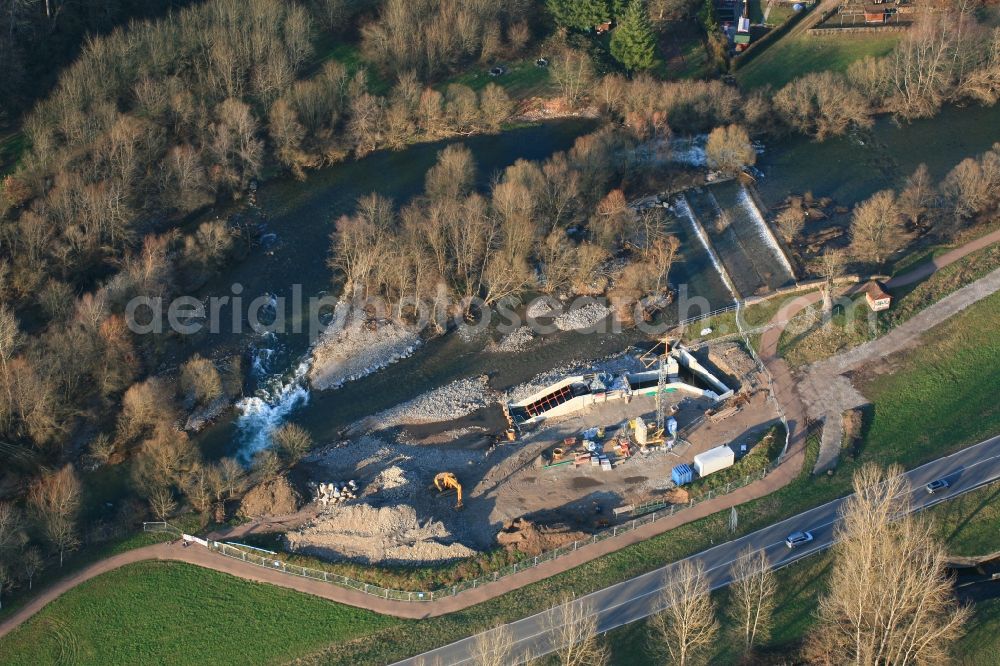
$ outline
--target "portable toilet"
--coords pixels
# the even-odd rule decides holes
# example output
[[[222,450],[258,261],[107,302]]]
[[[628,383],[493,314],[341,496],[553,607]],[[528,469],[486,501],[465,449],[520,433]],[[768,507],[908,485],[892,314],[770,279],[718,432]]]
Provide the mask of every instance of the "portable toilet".
[[[685,463],[675,466],[672,470],[671,479],[676,486],[681,486],[693,482],[694,471],[690,465]]]

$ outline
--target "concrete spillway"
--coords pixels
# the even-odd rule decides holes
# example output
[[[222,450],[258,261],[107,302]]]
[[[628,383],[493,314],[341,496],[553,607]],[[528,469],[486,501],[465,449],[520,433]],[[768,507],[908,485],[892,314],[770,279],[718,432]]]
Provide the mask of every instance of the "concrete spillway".
[[[696,236],[710,258],[711,262],[729,291],[734,301],[739,300],[739,295],[731,278],[713,249],[704,229],[694,214],[683,192],[674,200],[674,207],[679,216],[690,224]]]
[[[773,290],[794,281],[794,271],[766,224],[763,217],[746,188],[735,180],[689,191],[686,195],[692,216],[705,230],[710,243],[740,297],[746,297]]]

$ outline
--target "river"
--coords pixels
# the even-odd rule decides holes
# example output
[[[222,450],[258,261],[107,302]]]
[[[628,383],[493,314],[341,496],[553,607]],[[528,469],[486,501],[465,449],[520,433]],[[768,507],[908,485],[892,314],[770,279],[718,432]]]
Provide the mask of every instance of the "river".
[[[318,442],[328,441],[352,422],[459,378],[488,374],[495,389],[505,389],[551,367],[614,353],[644,338],[636,332],[598,334],[558,333],[528,354],[500,356],[482,353],[485,339],[466,340],[454,333],[430,340],[412,356],[337,390],[311,393],[302,377],[305,367],[300,364],[310,345],[307,334],[258,335],[250,331],[220,344],[250,349],[252,395],[241,403],[235,418],[224,418],[198,436],[204,452],[211,457],[234,454],[258,441],[280,421],[292,420],[308,428]],[[230,293],[232,283],[240,283],[246,300],[260,295],[289,296],[293,284],[300,284],[305,297],[324,293],[330,287],[330,271],[326,264],[333,219],[353,210],[359,197],[375,191],[401,204],[423,191],[424,175],[446,142],[419,145],[397,152],[386,151],[310,173],[304,182],[285,178],[268,181],[258,192],[258,204],[274,241],[206,287],[201,296]],[[847,207],[883,187],[898,187],[920,162],[926,162],[934,178],[940,178],[961,159],[982,152],[1000,139],[1000,108],[947,108],[936,118],[899,127],[889,119],[878,119],[874,129],[820,143],[792,135],[769,144],[757,163],[762,175],[758,188],[765,203],[772,207],[791,193],[810,191]],[[541,160],[558,151],[568,149],[577,137],[597,127],[593,121],[573,119],[549,122],[496,135],[462,139],[477,160],[479,184],[485,189],[494,175],[518,159]],[[689,295],[705,297],[712,308],[726,305],[731,299],[705,251],[683,224],[670,223],[682,242],[681,255],[670,275],[672,284],[685,284]]]

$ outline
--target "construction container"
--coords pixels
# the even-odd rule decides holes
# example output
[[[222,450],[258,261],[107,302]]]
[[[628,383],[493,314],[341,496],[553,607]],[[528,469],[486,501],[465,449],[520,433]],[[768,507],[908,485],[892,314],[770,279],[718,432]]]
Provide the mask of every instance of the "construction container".
[[[699,477],[703,477],[733,465],[735,461],[735,455],[733,451],[729,446],[723,445],[702,453],[694,457],[694,467]]]
[[[671,474],[671,479],[676,486],[681,486],[692,482],[694,477],[694,471],[690,465],[685,463],[674,467]]]

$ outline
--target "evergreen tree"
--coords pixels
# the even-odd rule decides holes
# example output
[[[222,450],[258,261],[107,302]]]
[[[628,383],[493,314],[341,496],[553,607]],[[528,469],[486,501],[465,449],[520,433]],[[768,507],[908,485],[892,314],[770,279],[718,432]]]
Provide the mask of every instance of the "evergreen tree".
[[[607,0],[547,0],[547,7],[558,25],[575,30],[588,31],[611,18],[611,11]]]
[[[655,41],[654,32],[645,7],[643,0],[632,0],[621,19],[618,26],[613,30],[610,46],[612,56],[628,70],[633,71],[647,69],[652,66],[655,58]]]

